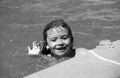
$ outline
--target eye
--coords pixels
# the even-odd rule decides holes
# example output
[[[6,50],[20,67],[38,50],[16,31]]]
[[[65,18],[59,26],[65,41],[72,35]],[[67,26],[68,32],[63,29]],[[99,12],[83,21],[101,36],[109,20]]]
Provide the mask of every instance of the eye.
[[[52,38],[51,41],[55,42],[57,38]]]
[[[63,39],[68,39],[68,36],[66,35],[61,38]]]

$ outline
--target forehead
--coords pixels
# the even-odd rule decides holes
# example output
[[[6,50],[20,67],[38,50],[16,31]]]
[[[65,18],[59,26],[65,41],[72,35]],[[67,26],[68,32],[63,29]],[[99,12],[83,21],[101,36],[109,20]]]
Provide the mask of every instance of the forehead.
[[[50,37],[59,36],[64,35],[68,35],[68,30],[66,28],[62,27],[55,27],[57,28],[52,28],[47,31],[47,36]]]

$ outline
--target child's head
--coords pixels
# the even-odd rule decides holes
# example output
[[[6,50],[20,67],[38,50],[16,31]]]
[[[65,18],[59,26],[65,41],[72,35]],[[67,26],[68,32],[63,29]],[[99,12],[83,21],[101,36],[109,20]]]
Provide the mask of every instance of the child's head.
[[[69,27],[65,21],[61,19],[56,19],[52,21],[46,25],[43,31],[43,38],[44,42],[43,47],[43,51],[41,51],[45,54],[47,54],[51,53],[55,55],[61,56],[65,56],[64,55],[69,53],[69,51],[70,53],[73,47],[73,38],[71,29]]]

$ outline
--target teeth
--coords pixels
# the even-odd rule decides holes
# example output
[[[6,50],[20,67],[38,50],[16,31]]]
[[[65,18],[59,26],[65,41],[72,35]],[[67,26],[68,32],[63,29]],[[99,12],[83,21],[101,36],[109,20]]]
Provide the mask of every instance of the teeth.
[[[59,50],[67,48],[65,47],[60,47],[62,48],[56,48]]]

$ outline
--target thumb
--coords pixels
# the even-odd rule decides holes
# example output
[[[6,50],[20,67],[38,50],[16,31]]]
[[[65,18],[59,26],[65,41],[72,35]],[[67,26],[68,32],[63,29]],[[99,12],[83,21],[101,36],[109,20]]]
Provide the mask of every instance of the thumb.
[[[28,52],[32,51],[31,50],[29,45],[28,48]]]

